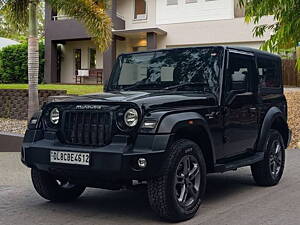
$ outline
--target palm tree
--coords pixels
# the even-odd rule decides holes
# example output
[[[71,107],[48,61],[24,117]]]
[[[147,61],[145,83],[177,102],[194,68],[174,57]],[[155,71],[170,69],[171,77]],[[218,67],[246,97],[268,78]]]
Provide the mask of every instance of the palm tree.
[[[29,120],[33,115],[33,114],[39,110],[38,89],[39,58],[38,40],[38,20],[37,11],[40,4],[43,3],[43,0],[0,0],[0,10],[3,12],[5,20],[18,30],[20,31],[27,30],[28,36],[28,81],[29,87],[28,116]],[[94,41],[100,50],[103,51],[108,48],[111,42],[111,19],[106,13],[106,9],[110,8],[110,1],[108,0],[45,0],[50,6],[58,11],[63,11],[66,15],[74,18],[83,23],[92,37]]]

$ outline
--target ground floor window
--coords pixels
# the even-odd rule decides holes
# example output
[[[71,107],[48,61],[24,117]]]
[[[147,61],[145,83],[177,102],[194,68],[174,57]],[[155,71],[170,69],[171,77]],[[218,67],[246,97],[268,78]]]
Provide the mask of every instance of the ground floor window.
[[[82,50],[80,49],[75,49],[74,52],[75,70],[75,71],[79,71],[77,70],[81,69],[81,64],[82,58],[81,60],[82,56]]]
[[[96,67],[97,62],[96,55],[96,49],[94,48],[90,48],[89,51],[89,68],[91,69],[95,69]]]

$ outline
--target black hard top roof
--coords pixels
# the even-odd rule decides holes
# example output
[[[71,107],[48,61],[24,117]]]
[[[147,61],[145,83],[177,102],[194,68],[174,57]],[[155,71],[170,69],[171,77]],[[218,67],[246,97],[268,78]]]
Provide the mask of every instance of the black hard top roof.
[[[252,53],[256,55],[263,55],[274,58],[278,59],[282,59],[278,55],[270,53],[271,52],[264,51],[257,49],[248,47],[224,45],[211,45],[207,46],[201,46],[185,47],[173,48],[159,49],[146,51],[140,52],[128,53],[124,53],[120,55],[135,54],[137,54],[153,52],[160,51],[170,51],[174,50],[196,48],[218,48],[216,47],[232,50],[247,52]]]
[[[225,48],[230,49],[241,51],[244,51],[253,53],[257,55],[266,55],[272,57],[279,58],[281,57],[275,54],[269,53],[271,52],[264,51],[257,49],[248,47],[234,46],[224,46]]]

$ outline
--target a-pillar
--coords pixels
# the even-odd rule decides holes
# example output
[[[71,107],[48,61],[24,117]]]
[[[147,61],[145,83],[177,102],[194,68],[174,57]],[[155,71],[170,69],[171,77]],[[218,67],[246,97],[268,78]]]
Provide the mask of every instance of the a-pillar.
[[[116,59],[116,38],[113,34],[112,43],[108,50],[104,52],[103,59],[103,83],[106,85],[108,81],[114,64]]]

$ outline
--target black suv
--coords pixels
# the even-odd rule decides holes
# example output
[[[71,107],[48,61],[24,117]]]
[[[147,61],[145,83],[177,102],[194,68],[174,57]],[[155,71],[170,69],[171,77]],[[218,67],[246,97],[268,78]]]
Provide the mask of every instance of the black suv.
[[[276,185],[282,177],[285,161],[285,150],[289,144],[291,134],[287,122],[287,102],[283,93],[281,60],[278,56],[252,49],[218,46],[161,50],[119,55],[104,93],[70,98],[60,101],[54,101],[44,105],[42,111],[34,116],[29,123],[22,148],[22,162],[32,169],[32,181],[37,192],[46,199],[52,201],[67,201],[75,199],[81,195],[87,186],[115,190],[146,184],[151,207],[159,216],[170,221],[181,221],[189,219],[194,216],[203,200],[205,191],[207,174],[235,170],[241,167],[250,166],[254,179],[258,185],[267,186]]]

